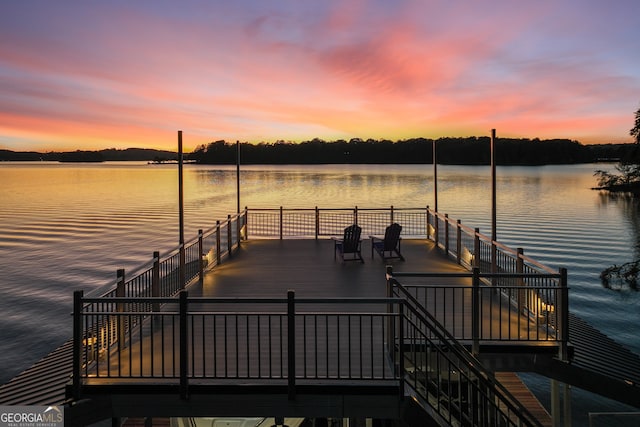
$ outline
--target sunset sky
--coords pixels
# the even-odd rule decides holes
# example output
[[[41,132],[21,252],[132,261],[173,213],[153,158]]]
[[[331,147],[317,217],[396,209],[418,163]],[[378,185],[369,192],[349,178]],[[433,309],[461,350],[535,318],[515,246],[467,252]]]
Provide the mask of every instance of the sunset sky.
[[[631,142],[629,132],[640,104],[640,0],[539,0],[535,1],[389,0],[289,1],[137,0],[1,0],[0,5],[0,150],[56,150],[143,147],[176,150],[178,129],[184,132],[185,151],[215,140],[258,142],[262,141],[354,138],[366,139],[488,135],[496,127],[498,136],[532,138],[569,138],[585,143]]]

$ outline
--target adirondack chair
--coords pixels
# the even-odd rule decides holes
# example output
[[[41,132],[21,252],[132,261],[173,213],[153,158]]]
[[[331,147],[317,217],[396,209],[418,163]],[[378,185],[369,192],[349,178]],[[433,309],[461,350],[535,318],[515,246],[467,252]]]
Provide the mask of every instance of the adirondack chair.
[[[397,223],[394,223],[386,227],[383,240],[375,236],[370,236],[371,240],[371,256],[373,259],[375,249],[385,262],[390,259],[398,258],[404,262],[404,258],[401,253],[401,239],[400,234],[402,230],[402,226]]]
[[[359,260],[361,263],[365,263],[361,253],[361,227],[354,224],[344,229],[344,235],[342,239],[332,238],[334,241],[334,259],[336,259],[336,253],[339,253],[343,261],[355,261]]]

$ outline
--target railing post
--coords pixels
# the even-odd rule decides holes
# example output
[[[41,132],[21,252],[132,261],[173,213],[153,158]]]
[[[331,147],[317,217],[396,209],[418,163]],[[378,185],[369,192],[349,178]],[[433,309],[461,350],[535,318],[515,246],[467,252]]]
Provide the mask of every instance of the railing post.
[[[480,315],[480,270],[477,266],[473,268],[472,291],[472,353],[477,356],[479,353],[480,325],[481,320]]]
[[[428,204],[426,207],[426,236],[427,240],[429,239],[430,235],[430,210]]]
[[[248,223],[248,208],[249,207],[245,206],[244,217],[244,239],[247,240],[249,235],[248,230],[249,232]]]
[[[280,206],[279,213],[279,237],[281,241],[283,238],[283,208],[284,207]]]
[[[394,223],[394,208],[392,204],[390,207],[390,223]]]
[[[295,337],[295,291],[289,290],[287,293],[287,317],[288,349],[288,400],[295,400],[296,396],[296,365],[295,361],[296,357],[295,346],[296,342]]]
[[[445,217],[444,221],[445,231],[445,253],[448,258],[449,254],[449,226],[448,213],[443,216]]]
[[[397,372],[396,374],[399,381],[399,397],[401,401],[404,399],[404,354],[404,309],[405,299],[398,301],[398,340],[399,344],[398,355],[398,363],[396,363]]]
[[[74,291],[73,327],[73,354],[72,389],[73,399],[76,401],[80,400],[81,390],[81,362],[83,344],[82,315],[82,305],[83,291]]]
[[[462,244],[462,234],[461,221],[462,220],[458,219],[456,225],[456,250],[457,256],[456,256],[458,265],[459,264],[461,264]]]
[[[186,276],[186,267],[185,252],[185,248],[184,243],[180,243],[179,252],[179,275],[180,285],[179,289],[183,289],[185,288]]]
[[[187,400],[189,396],[188,391],[188,299],[187,301],[188,291],[182,290],[179,294],[179,318],[180,338],[179,343],[180,347],[179,352],[180,361],[179,365],[180,373],[180,398],[183,400]]]
[[[562,361],[568,361],[569,323],[569,305],[567,275],[567,268],[560,268],[560,298],[561,300],[559,305],[561,310],[560,315],[560,334],[561,338],[560,347],[560,352],[559,356]]]
[[[354,224],[358,225],[358,208],[359,207],[355,206],[354,211]]]
[[[216,236],[216,265],[219,265],[221,262],[221,237],[220,232],[221,234],[220,222],[218,219],[216,222],[216,232],[215,230]]]
[[[475,228],[474,231],[474,258],[473,267],[480,267],[480,238],[479,236],[480,232],[479,228]]]
[[[236,215],[236,232],[237,230],[236,239],[237,239],[236,242],[238,246],[238,248],[241,244],[241,215],[242,214],[238,213]]]
[[[496,286],[497,282],[497,279],[496,274],[498,270],[497,265],[497,249],[496,242],[492,237],[491,244],[491,275],[492,273],[491,282],[492,286]]]
[[[227,242],[228,256],[231,257],[232,255],[232,241],[231,220],[231,215],[227,215]]]
[[[320,225],[319,210],[317,206],[315,208],[315,239],[318,240],[319,236],[320,229]]]
[[[151,296],[155,298],[161,296],[160,287],[160,256],[158,251],[154,251],[153,254],[152,280],[151,292]],[[156,312],[160,311],[160,307],[159,303],[154,302],[152,306],[152,311]]]
[[[116,275],[117,275],[116,296],[118,298],[125,298],[125,269],[118,269]],[[118,348],[123,350],[125,342],[125,321],[123,315],[117,315],[118,335]],[[125,311],[125,305],[119,301],[116,306],[116,312],[120,313]]]
[[[434,226],[433,224],[434,232],[434,240],[436,247],[438,246],[439,242],[439,222],[438,213],[436,210],[434,213]]]
[[[201,284],[203,283],[204,275],[204,264],[203,255],[204,257],[203,248],[203,230],[199,228],[198,233],[198,242],[199,264],[199,280]]]
[[[517,274],[520,275],[524,274],[524,264],[523,255],[524,251],[523,248],[517,248],[516,271]],[[518,291],[518,299],[517,303],[518,307],[518,313],[523,314],[525,309],[526,291]],[[517,276],[517,287],[525,287],[525,282],[522,276]]]
[[[392,317],[393,313],[393,305],[390,301],[387,305],[386,336],[389,342],[386,343],[389,350],[389,356],[391,360],[395,362],[396,355],[394,349],[394,337],[393,335],[395,331],[394,325]],[[393,272],[393,267],[390,265],[386,265],[386,293],[387,298],[393,298],[393,287],[394,283]]]

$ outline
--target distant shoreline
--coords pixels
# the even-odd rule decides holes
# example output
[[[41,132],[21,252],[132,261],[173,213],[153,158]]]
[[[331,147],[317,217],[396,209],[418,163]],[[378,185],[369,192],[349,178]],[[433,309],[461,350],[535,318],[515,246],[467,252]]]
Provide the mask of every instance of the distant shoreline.
[[[487,165],[491,163],[490,142],[488,137],[471,137],[467,138],[441,138],[437,140],[418,138],[394,142],[353,139],[349,141],[342,140],[330,142],[315,140],[298,143],[279,142],[270,144],[229,143],[225,141],[218,141],[198,147],[192,152],[183,154],[183,160],[187,163],[222,165],[237,164],[239,151],[241,164],[289,165],[294,164],[433,164],[433,148],[435,143],[438,164],[464,165]],[[545,140],[515,139],[501,138],[495,142],[495,161],[497,165],[529,166],[561,164],[609,163],[638,157],[640,146],[634,143],[616,144],[583,145],[578,142],[565,139]],[[172,151],[134,148],[92,151],[48,152],[47,153],[0,150],[0,161],[55,161],[67,163],[97,163],[109,161],[144,161],[150,164],[169,164],[178,162],[178,153]]]

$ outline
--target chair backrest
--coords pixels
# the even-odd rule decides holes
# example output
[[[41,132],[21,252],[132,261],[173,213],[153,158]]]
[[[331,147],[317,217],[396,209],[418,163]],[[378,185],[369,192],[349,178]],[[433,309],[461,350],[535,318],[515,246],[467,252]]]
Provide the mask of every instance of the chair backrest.
[[[361,227],[354,224],[344,229],[343,243],[344,247],[344,252],[357,252],[359,247],[361,231]]]
[[[400,237],[402,227],[399,223],[394,223],[385,228],[384,244],[384,250],[387,251],[393,250],[397,247],[398,241]]]

